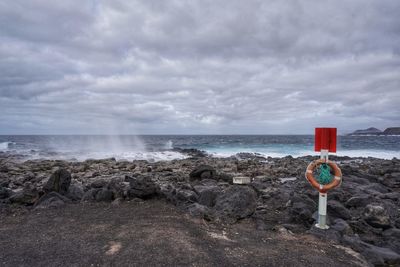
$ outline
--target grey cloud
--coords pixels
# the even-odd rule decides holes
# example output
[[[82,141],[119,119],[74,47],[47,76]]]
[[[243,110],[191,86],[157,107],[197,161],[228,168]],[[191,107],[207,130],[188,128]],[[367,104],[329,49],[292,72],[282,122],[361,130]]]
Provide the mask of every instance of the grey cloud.
[[[327,124],[338,126],[341,131],[345,132],[361,127],[377,126],[383,128],[400,124],[400,75],[400,33],[400,1],[288,1],[84,1],[0,1],[0,133],[255,133],[310,133],[315,126]]]

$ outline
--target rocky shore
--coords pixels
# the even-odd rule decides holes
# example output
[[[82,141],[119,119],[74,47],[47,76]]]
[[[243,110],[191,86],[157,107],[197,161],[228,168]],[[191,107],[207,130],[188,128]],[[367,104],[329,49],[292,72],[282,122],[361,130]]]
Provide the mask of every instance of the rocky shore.
[[[0,153],[0,214],[6,216],[18,210],[41,210],[62,209],[75,203],[90,202],[109,202],[111,207],[116,208],[130,202],[141,202],[156,199],[163,199],[195,218],[223,225],[231,225],[245,219],[252,220],[257,231],[269,231],[275,229],[283,229],[289,233],[312,235],[320,238],[322,242],[329,240],[358,252],[372,265],[400,265],[400,159],[386,160],[367,158],[332,157],[339,165],[343,173],[343,182],[341,186],[328,193],[328,211],[330,230],[323,231],[314,227],[317,214],[318,192],[312,188],[304,178],[304,172],[309,162],[316,158],[311,156],[296,158],[264,158],[258,155],[242,153],[230,158],[212,158],[197,150],[180,151],[188,154],[188,159],[149,163],[145,161],[117,161],[113,158],[101,160],[88,160],[81,162],[73,162],[54,160],[34,160],[22,161],[5,153]],[[248,176],[253,181],[248,185],[233,185],[231,179],[236,176]]]

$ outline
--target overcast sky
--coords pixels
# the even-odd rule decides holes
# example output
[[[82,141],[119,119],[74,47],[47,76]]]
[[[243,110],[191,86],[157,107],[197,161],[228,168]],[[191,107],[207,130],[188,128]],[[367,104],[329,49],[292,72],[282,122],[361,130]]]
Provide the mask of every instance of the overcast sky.
[[[312,133],[315,126],[333,126],[343,133],[372,126],[382,128],[400,125],[400,0],[352,1],[243,1],[226,0],[192,1],[111,1],[0,0],[0,134],[241,134]]]

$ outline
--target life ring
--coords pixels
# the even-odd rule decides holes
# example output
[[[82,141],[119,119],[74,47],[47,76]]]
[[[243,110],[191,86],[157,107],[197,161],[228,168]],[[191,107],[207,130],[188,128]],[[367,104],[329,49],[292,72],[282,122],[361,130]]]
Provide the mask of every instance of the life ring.
[[[320,193],[325,193],[329,190],[334,188],[340,185],[342,180],[342,173],[340,169],[335,162],[323,159],[319,159],[312,162],[308,165],[305,175],[306,178],[313,187],[317,189]],[[314,170],[320,165],[325,163],[329,165],[329,166],[333,171],[334,178],[330,183],[325,185],[319,184],[313,174]]]

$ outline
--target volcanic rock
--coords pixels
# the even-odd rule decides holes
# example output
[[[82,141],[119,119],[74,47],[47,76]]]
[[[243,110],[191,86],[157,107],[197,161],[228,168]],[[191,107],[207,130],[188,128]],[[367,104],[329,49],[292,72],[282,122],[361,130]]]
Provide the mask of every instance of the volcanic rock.
[[[63,195],[67,194],[71,181],[71,175],[67,170],[63,169],[58,169],[53,173],[48,181],[43,188],[44,192],[49,192],[54,191],[59,193]]]
[[[243,186],[235,185],[229,187],[225,192],[217,197],[214,208],[218,217],[229,222],[234,222],[240,219],[245,218],[253,214],[256,208],[256,204],[257,194],[252,188],[248,186]]]
[[[134,198],[137,197],[143,199],[147,199],[152,197],[156,195],[158,190],[157,191],[158,188],[154,182],[148,177],[144,176],[146,177],[131,178],[129,182],[130,184],[130,188],[127,193],[130,198]]]
[[[192,180],[199,179],[215,179],[216,177],[216,171],[212,166],[206,165],[201,165],[197,167],[189,174],[189,175]]]
[[[67,198],[61,195],[56,192],[52,191],[47,194],[42,196],[34,205],[35,209],[41,209],[54,208],[58,208],[63,207],[68,200]]]
[[[385,208],[380,205],[376,204],[368,204],[365,208],[364,212],[363,213],[364,220],[370,225],[377,228],[381,228],[386,229],[391,227],[391,225],[390,218],[385,209]]]

